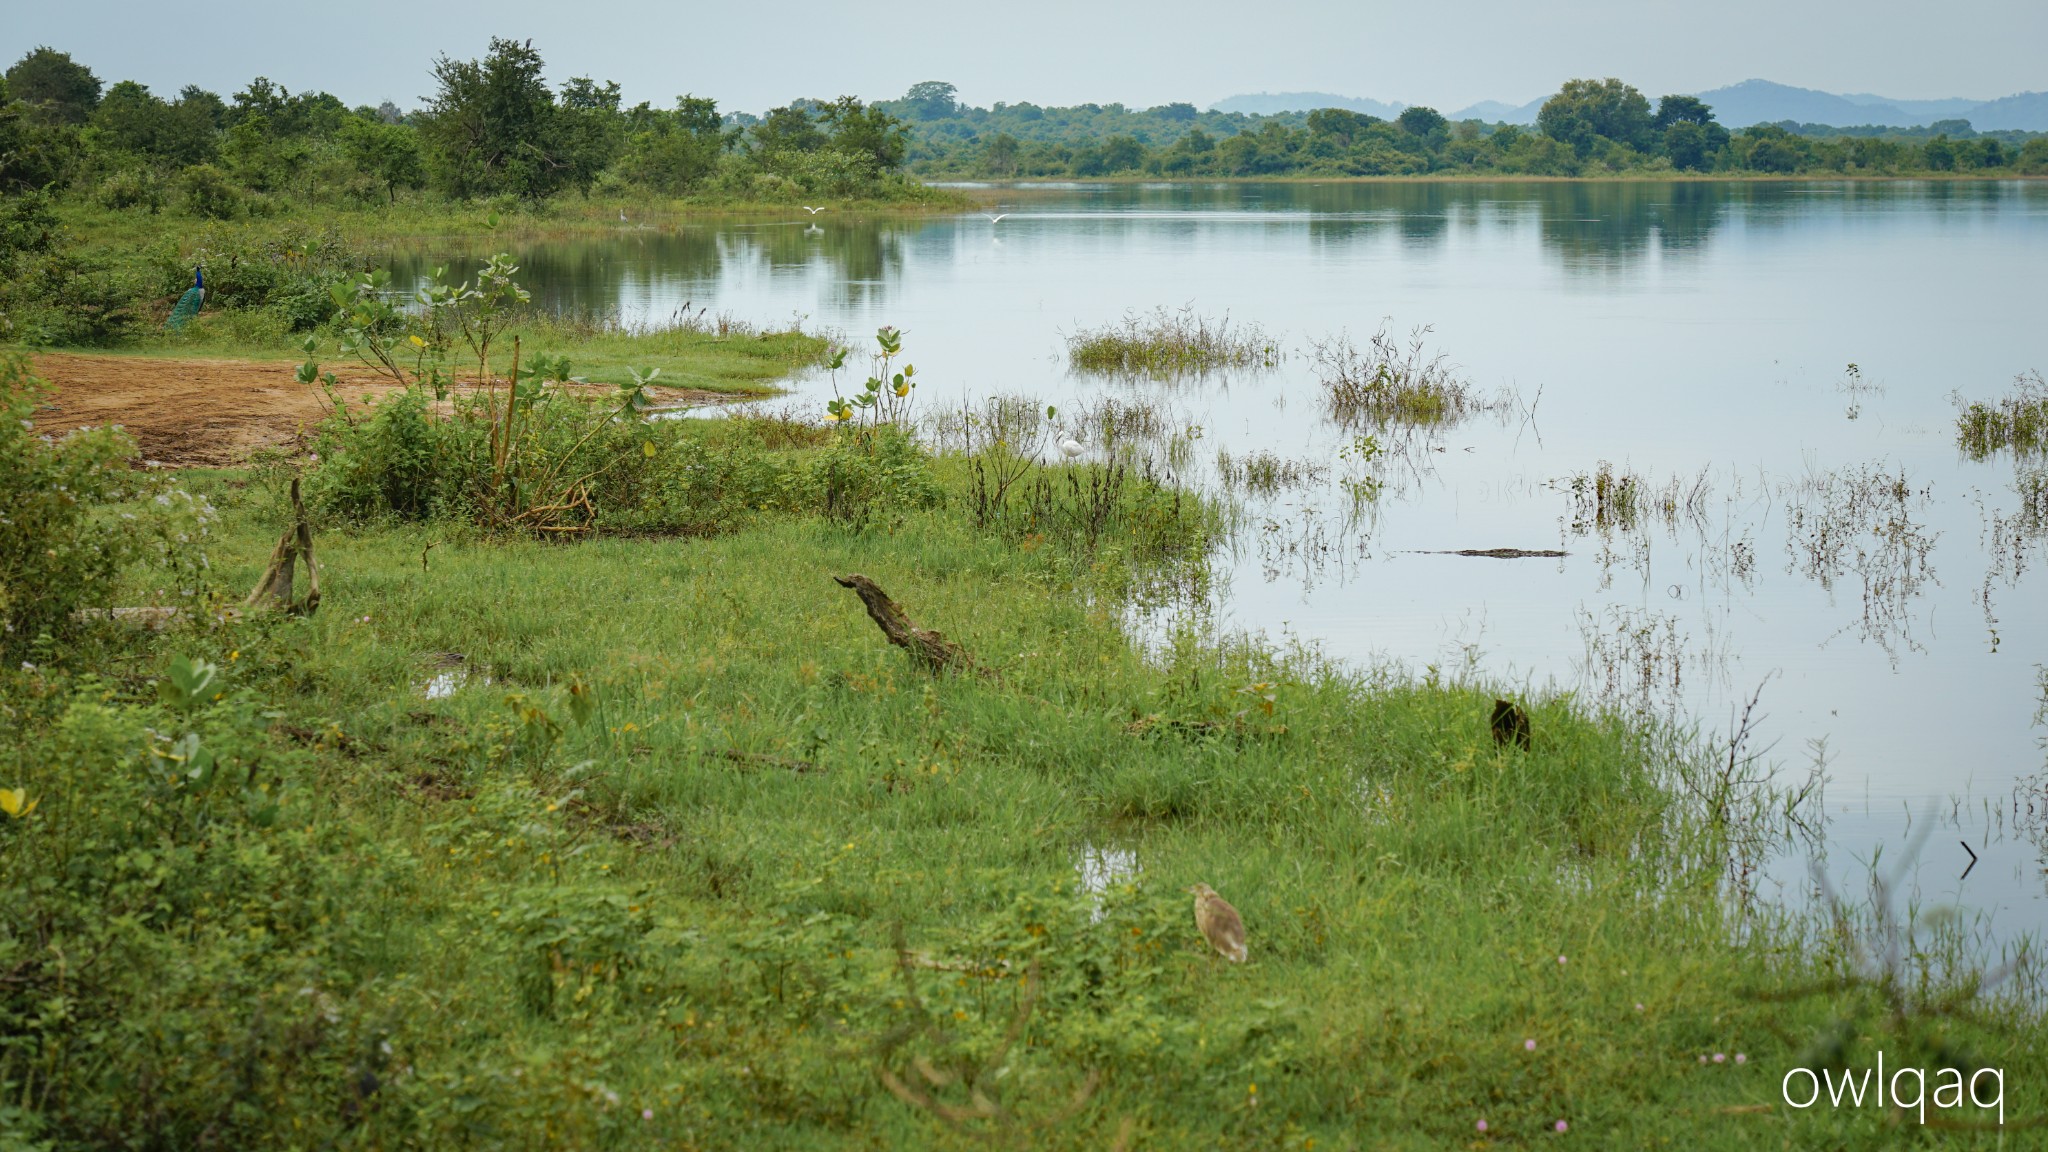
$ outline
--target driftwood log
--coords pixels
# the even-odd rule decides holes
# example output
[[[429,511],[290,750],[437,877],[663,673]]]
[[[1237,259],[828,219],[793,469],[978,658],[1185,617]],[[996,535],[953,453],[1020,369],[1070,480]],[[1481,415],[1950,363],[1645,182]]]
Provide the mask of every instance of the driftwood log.
[[[836,584],[853,591],[860,597],[870,617],[891,644],[907,649],[928,671],[937,674],[950,668],[961,671],[981,671],[971,655],[941,632],[916,626],[902,609],[877,585],[863,574],[834,577]]]
[[[312,615],[320,603],[319,575],[313,547],[313,536],[302,500],[300,480],[295,476],[291,482],[290,493],[295,522],[284,532],[273,551],[268,567],[245,601],[250,608],[279,607],[291,615]],[[294,597],[296,563],[302,559],[305,565],[308,589],[302,600]]]

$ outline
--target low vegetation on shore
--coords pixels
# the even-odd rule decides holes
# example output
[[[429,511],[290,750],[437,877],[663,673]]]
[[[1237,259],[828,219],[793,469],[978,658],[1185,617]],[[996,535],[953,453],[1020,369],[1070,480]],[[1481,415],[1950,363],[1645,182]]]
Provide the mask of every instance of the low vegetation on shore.
[[[1359,668],[1221,633],[1202,622],[1220,513],[1103,440],[1105,458],[1065,461],[1048,450],[1059,413],[1006,399],[916,433],[919,379],[894,328],[851,350],[784,333],[791,357],[871,369],[820,418],[666,419],[644,367],[606,384],[575,379],[613,332],[524,329],[516,270],[502,257],[400,312],[359,272],[324,286],[333,307],[299,376],[318,390],[341,355],[382,367],[393,388],[372,404],[339,394],[310,438],[226,471],[138,471],[118,430],[40,436],[41,391],[18,356],[0,360],[0,614],[0,883],[0,1133],[20,1146],[823,1147],[1514,1146],[1560,1135],[1612,1145],[1887,1142],[1909,1122],[1883,1110],[1792,1112],[1778,1097],[1788,1068],[1874,1061],[2001,1067],[2008,1118],[2048,1108],[2027,1068],[2039,1029],[2026,981],[1985,991],[1942,929],[1861,917],[1802,924],[1747,901],[1745,878],[1802,814],[1754,755],[1569,696],[1522,697],[1527,736],[1502,740],[1490,685]],[[1232,964],[1203,941],[1186,888],[1209,884],[1241,912],[1250,957]],[[1164,606],[1179,623],[1137,644],[1132,614]],[[1974,1131],[1926,1131],[1931,1145],[1972,1146]]]

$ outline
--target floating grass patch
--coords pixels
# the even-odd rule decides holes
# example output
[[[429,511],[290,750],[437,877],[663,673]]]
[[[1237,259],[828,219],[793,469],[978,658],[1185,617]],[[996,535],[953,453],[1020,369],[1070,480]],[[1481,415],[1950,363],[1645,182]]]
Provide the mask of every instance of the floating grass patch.
[[[1902,469],[1895,472],[1880,464],[1844,467],[1808,475],[1784,493],[1788,554],[1794,568],[1831,594],[1852,575],[1860,585],[1860,633],[1891,651],[1895,642],[1917,647],[1907,633],[1911,604],[1936,578],[1929,560],[1938,534],[1929,530],[1923,519],[1932,495],[1928,486],[1914,487]]]
[[[2038,369],[2016,376],[2012,393],[1993,402],[1963,401],[1958,395],[1954,398],[1961,410],[1956,421],[1958,446],[1972,458],[1980,460],[2000,450],[2010,450],[2017,454],[2037,454],[2048,450],[2048,381]]]
[[[1235,324],[1227,318],[1211,319],[1186,308],[1171,310],[1161,307],[1148,314],[1128,313],[1119,321],[1074,333],[1067,341],[1070,366],[1080,371],[1161,378],[1204,373],[1227,368],[1259,368],[1275,366],[1282,355],[1277,341],[1256,324]]]
[[[1692,476],[1675,476],[1657,487],[1647,477],[1603,460],[1592,471],[1578,473],[1552,481],[1550,486],[1568,492],[1572,501],[1571,531],[1579,535],[1616,529],[1631,531],[1655,521],[1674,529],[1681,521],[1704,526],[1711,486],[1704,468]]]
[[[1452,425],[1478,412],[1507,410],[1513,405],[1509,396],[1484,397],[1448,360],[1445,354],[1427,349],[1428,326],[1415,328],[1403,344],[1383,325],[1360,346],[1345,332],[1311,344],[1310,354],[1314,372],[1323,389],[1323,403],[1333,419],[1346,427],[1395,423],[1426,427]]]
[[[1305,487],[1325,480],[1330,472],[1326,466],[1309,461],[1283,457],[1261,449],[1241,456],[1234,456],[1226,450],[1219,450],[1217,457],[1218,476],[1226,488],[1254,495],[1270,495],[1283,490]]]

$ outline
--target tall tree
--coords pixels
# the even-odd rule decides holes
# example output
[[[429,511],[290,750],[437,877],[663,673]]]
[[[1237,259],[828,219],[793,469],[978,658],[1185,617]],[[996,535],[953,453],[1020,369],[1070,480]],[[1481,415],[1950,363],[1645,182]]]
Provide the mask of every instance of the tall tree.
[[[1538,114],[1538,126],[1546,135],[1572,146],[1581,159],[1587,157],[1602,138],[1638,149],[1647,149],[1651,140],[1652,117],[1648,100],[1636,89],[1612,77],[1604,80],[1574,79],[1566,82],[1558,93],[1545,102]]]
[[[907,150],[908,130],[904,124],[878,107],[865,105],[855,97],[843,96],[821,110],[820,117],[831,130],[830,145],[835,150],[865,157],[871,160],[878,171],[889,172],[900,166]]]
[[[621,98],[620,87],[615,81],[599,84],[586,77],[575,77],[564,84],[559,95],[556,128],[556,144],[560,161],[567,166],[566,181],[587,196],[596,178],[616,157],[624,136],[625,118],[620,109]]]
[[[1660,98],[1652,126],[1660,132],[1676,123],[1684,122],[1704,126],[1715,122],[1711,107],[1695,96],[1685,95],[1666,95]]]
[[[912,85],[903,99],[916,119],[929,121],[949,117],[959,109],[956,101],[957,89],[955,84],[939,81],[925,81]]]
[[[30,104],[40,117],[49,122],[83,124],[100,102],[102,84],[89,68],[75,62],[69,54],[38,45],[7,70],[5,78],[13,99]]]
[[[493,38],[483,60],[458,61],[442,55],[432,66],[438,89],[420,118],[421,144],[433,180],[445,193],[462,198],[483,194],[511,193],[538,200],[560,187],[569,175],[567,166],[555,155],[557,107],[542,77],[543,60],[528,42]]]
[[[1448,119],[1432,108],[1417,105],[1405,108],[1396,119],[1395,123],[1404,132],[1411,136],[1427,138],[1448,127]]]

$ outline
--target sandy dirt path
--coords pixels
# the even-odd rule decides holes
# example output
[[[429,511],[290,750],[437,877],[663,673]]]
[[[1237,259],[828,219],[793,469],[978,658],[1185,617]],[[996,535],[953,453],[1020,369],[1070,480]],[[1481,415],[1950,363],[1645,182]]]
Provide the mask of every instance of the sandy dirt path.
[[[221,467],[239,464],[254,450],[290,443],[303,429],[308,435],[330,410],[321,388],[298,383],[295,363],[230,359],[180,359],[60,353],[34,355],[31,370],[55,389],[36,417],[38,428],[55,434],[85,426],[120,424],[137,442],[144,462],[162,467]],[[394,390],[390,380],[363,369],[337,370],[337,393],[353,406],[365,396],[377,397]],[[649,393],[663,404],[703,405],[747,398],[695,390],[656,388]],[[611,389],[593,386],[591,391],[609,393]]]

